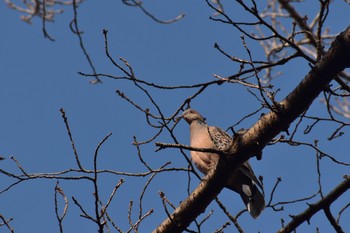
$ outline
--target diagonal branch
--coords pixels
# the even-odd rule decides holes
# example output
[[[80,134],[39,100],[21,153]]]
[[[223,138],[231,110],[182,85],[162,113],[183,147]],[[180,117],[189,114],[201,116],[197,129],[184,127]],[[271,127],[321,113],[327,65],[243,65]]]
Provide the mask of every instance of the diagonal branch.
[[[219,194],[226,182],[227,174],[238,168],[242,163],[260,152],[267,144],[271,140],[282,131],[287,131],[290,124],[302,113],[307,110],[316,97],[325,89],[330,81],[341,71],[350,66],[350,26],[336,38],[328,52],[316,64],[299,84],[283,101],[279,103],[278,111],[271,112],[261,117],[259,121],[249,129],[243,135],[239,136],[231,146],[230,151],[230,156],[221,156],[216,166],[208,174],[186,200],[183,201],[168,218],[155,229],[152,233],[179,232],[184,231],[206,208],[215,197]]]
[[[322,199],[316,203],[309,205],[310,207],[299,215],[293,216],[293,220],[277,232],[280,233],[285,233],[294,231],[299,225],[308,220],[316,213],[320,210],[323,209],[327,210],[332,202],[333,202],[345,192],[349,189],[350,189],[350,177],[348,176],[344,176],[345,180],[341,183],[327,195]],[[343,232],[341,231],[336,231],[339,232]]]

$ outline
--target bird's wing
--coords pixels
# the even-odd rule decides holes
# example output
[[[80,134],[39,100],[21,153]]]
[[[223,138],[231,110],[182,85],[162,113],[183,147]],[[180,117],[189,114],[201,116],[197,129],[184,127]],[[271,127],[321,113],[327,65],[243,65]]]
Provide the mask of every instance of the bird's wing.
[[[210,137],[216,148],[217,149],[223,151],[227,151],[232,143],[232,138],[223,130],[217,127],[212,126],[208,126],[208,132]]]
[[[233,140],[225,131],[217,127],[212,126],[208,126],[208,131],[209,135],[215,146],[218,150],[224,151],[228,150]],[[239,170],[246,176],[262,189],[263,189],[262,185],[257,178],[254,173],[248,161],[247,161],[239,167]]]
[[[208,131],[211,139],[218,150],[224,151],[228,150],[233,140],[225,131],[217,127],[212,126],[208,126]],[[239,169],[243,174],[249,178],[257,185],[262,189],[263,189],[262,185],[257,178],[254,173],[248,161],[247,161],[239,167]]]
[[[257,185],[261,188],[262,191],[263,189],[262,185],[259,181],[255,175],[248,161],[247,161],[239,167],[239,169],[242,173],[248,177]]]

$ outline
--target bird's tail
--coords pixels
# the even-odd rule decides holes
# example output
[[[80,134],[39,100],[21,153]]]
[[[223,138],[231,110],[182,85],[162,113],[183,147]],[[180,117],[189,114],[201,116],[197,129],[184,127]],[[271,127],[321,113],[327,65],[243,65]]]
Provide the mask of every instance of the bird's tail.
[[[242,185],[242,189],[240,193],[240,195],[247,208],[249,213],[250,213],[253,218],[257,218],[263,210],[265,207],[265,202],[263,194],[262,194],[254,183],[253,183],[249,185],[246,184]]]

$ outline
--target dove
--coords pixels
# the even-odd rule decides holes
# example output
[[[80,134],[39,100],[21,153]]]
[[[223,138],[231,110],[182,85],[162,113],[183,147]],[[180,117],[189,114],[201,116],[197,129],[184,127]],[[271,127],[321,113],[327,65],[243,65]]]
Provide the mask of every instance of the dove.
[[[241,197],[248,211],[253,218],[257,218],[261,213],[265,207],[265,202],[263,194],[260,192],[259,187],[262,191],[263,189],[262,185],[256,177],[249,162],[247,161],[229,175],[225,187],[238,193]],[[222,129],[214,126],[208,126],[200,113],[192,109],[188,109],[183,112],[181,117],[190,125],[190,146],[197,148],[212,148],[221,151],[227,151],[234,140]],[[220,155],[215,153],[192,151],[191,152],[192,161],[199,171],[205,175],[213,168]]]

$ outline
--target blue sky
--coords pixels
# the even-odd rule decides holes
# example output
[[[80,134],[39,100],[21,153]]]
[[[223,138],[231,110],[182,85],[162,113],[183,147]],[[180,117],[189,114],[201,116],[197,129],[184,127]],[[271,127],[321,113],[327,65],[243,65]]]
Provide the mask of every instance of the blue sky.
[[[1,1],[0,14],[2,33],[0,47],[0,76],[2,81],[0,88],[1,109],[0,154],[7,159],[0,161],[0,169],[21,173],[9,156],[15,156],[27,172],[34,173],[59,171],[76,166],[67,133],[59,109],[65,109],[83,166],[91,169],[93,156],[96,146],[110,132],[114,133],[103,146],[99,155],[99,168],[119,171],[138,172],[147,171],[138,160],[136,148],[131,144],[135,135],[140,141],[150,138],[156,132],[147,125],[143,114],[117,95],[115,91],[120,90],[141,106],[155,110],[147,97],[129,81],[103,79],[103,84],[91,85],[88,78],[80,76],[77,72],[92,73],[78,45],[77,37],[70,32],[68,25],[73,15],[71,7],[66,7],[64,13],[55,17],[55,23],[47,23],[47,30],[56,41],[52,42],[43,37],[40,20],[34,18],[32,26],[19,20],[19,13],[7,8],[5,3]],[[102,4],[87,0],[79,8],[79,20],[86,46],[98,72],[116,75],[123,75],[105,56],[102,30],[107,28],[111,55],[116,59],[123,57],[132,65],[138,78],[163,85],[186,85],[213,80],[213,73],[224,77],[237,72],[239,67],[220,54],[213,46],[215,42],[232,55],[248,58],[238,33],[233,27],[208,20],[214,12],[203,2],[183,1],[169,1],[145,2],[145,6],[161,19],[173,18],[180,13],[186,13],[185,18],[174,24],[162,25],[154,22],[137,9],[128,7],[117,1],[106,1]],[[275,145],[266,147],[262,161],[251,160],[256,174],[264,176],[265,192],[269,195],[278,176],[283,178],[274,201],[287,201],[311,195],[317,190],[315,152],[308,148],[283,145]],[[54,194],[55,180],[34,180],[20,184],[0,195],[0,213],[7,218],[13,217],[11,224],[17,232],[58,232],[58,226],[54,213]],[[225,129],[261,106],[244,87],[236,85],[211,86],[190,104],[207,118],[208,123]],[[150,232],[166,217],[158,193],[162,190],[175,205],[186,198],[187,176],[184,172],[157,175],[147,192],[144,201],[144,211],[154,208],[155,212],[142,223],[140,232]],[[100,178],[101,196],[103,202],[107,200],[115,184],[123,177],[125,182],[117,193],[110,207],[110,215],[121,229],[127,230],[129,226],[127,218],[129,201],[134,200],[133,218],[137,216],[139,195],[148,178],[105,175]],[[64,227],[65,232],[96,232],[96,226],[89,221],[78,216],[80,212],[71,200],[71,196],[76,197],[89,213],[93,213],[93,185],[85,181],[61,181],[60,185],[69,198],[70,204]],[[289,221],[288,214],[296,214],[307,208],[305,204],[286,207],[284,213],[276,213],[268,208],[258,220],[252,220],[246,212],[239,222],[247,232],[275,232],[280,226],[280,218]],[[317,137],[321,149],[340,160],[350,163],[344,145],[348,135],[328,143],[327,138],[337,126],[323,123],[317,126],[310,135],[298,134],[298,140],[312,143]],[[283,67],[283,75],[272,82],[280,90],[276,98],[281,99],[302,79],[309,69],[308,63],[299,59]],[[156,152],[155,144],[151,143],[141,148],[144,159],[155,168],[171,160],[171,167],[186,167],[186,162],[176,149],[169,149]],[[167,91],[148,88],[151,94],[167,116],[171,115],[187,97],[193,94],[195,90],[175,90]],[[348,169],[336,166],[323,159],[321,165],[323,186],[326,193],[342,180]],[[349,6],[338,0],[331,9],[327,24],[335,35],[346,28]],[[225,190],[219,195],[233,214],[244,208],[237,194]],[[207,208],[215,210],[213,217],[207,223],[205,232],[212,232],[226,222],[226,218],[214,203]],[[323,214],[319,213],[311,220],[312,228],[304,224],[300,232],[314,232],[317,225],[326,232],[330,230]],[[188,144],[189,139],[188,125],[181,121],[174,131],[181,143]],[[310,109],[310,115],[326,116],[326,108],[317,100]],[[227,11],[240,22],[247,18],[247,14],[236,5]],[[260,45],[248,40],[255,59],[262,59],[264,54]],[[335,214],[350,199],[347,193],[333,206]],[[240,124],[238,129],[243,127],[247,128],[257,120],[257,115]],[[316,12],[316,4],[299,8],[305,13]],[[163,133],[156,141],[173,142],[168,133]],[[12,182],[8,178],[1,177],[1,190]],[[193,176],[191,190],[195,188],[198,180]],[[343,221],[344,230],[350,229],[350,224]],[[227,232],[235,232],[231,226]],[[350,215],[348,210],[343,219]]]

